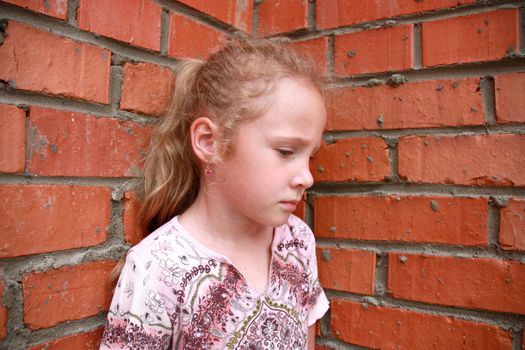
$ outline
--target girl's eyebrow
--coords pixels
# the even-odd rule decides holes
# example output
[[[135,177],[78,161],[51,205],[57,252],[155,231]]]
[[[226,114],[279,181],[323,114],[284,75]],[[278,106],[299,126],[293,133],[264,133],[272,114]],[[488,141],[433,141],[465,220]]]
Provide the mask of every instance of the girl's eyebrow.
[[[275,142],[288,142],[294,144],[302,145],[306,145],[310,144],[310,140],[301,137],[293,136],[276,136],[271,139]],[[312,153],[312,154],[317,152],[320,148],[320,144],[317,144]]]
[[[272,138],[275,142],[289,142],[295,144],[302,144],[306,145],[310,143],[311,142],[307,139],[301,137],[291,136],[277,136]]]

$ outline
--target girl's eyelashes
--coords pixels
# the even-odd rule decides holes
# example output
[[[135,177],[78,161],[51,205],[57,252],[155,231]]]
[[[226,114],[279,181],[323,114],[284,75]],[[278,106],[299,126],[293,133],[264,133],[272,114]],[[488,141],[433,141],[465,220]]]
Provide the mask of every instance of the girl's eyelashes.
[[[274,149],[278,152],[280,156],[285,157],[290,157],[294,155],[299,151],[300,153],[300,150],[298,150],[287,148],[276,148]],[[316,153],[317,153],[317,150],[314,150],[309,157],[310,160],[314,158]]]
[[[289,157],[293,155],[295,151],[288,149],[277,148],[276,151],[283,157]]]

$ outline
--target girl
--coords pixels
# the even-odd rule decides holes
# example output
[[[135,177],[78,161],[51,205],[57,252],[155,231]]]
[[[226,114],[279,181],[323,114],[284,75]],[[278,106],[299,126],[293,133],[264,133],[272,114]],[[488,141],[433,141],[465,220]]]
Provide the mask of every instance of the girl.
[[[184,63],[178,73],[176,87],[170,112],[158,126],[145,165],[145,199],[141,211],[143,226],[151,234],[129,251],[117,285],[109,312],[101,348],[107,349],[314,349],[314,323],[328,310],[328,302],[318,280],[314,236],[305,223],[291,214],[313,181],[309,168],[309,158],[319,147],[327,115],[315,71],[310,64],[285,47],[266,41],[247,43],[231,43],[204,62],[194,60]]]

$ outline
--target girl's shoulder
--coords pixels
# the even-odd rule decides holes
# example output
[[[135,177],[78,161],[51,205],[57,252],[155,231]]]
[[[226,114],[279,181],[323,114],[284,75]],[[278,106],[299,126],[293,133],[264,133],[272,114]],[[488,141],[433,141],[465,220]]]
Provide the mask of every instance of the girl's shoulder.
[[[184,253],[184,248],[180,243],[180,233],[175,224],[176,217],[172,219],[161,226],[141,240],[141,241],[130,249],[128,253],[128,256],[132,255],[139,258],[140,260],[145,261],[152,257],[156,257],[168,255],[171,256],[176,256]]]
[[[296,216],[291,214],[286,223],[277,229],[276,243],[279,248],[286,248],[291,246],[304,248],[306,253],[308,253],[313,249],[315,249],[315,238],[313,233],[309,226],[301,219]]]
[[[311,231],[308,226],[302,219],[298,217],[291,213],[287,221],[287,225],[290,226],[302,226],[306,227]]]
[[[301,219],[295,215],[291,214],[289,217],[287,222],[285,226],[285,230],[292,236],[302,236],[305,238],[314,238],[313,232],[309,226]]]

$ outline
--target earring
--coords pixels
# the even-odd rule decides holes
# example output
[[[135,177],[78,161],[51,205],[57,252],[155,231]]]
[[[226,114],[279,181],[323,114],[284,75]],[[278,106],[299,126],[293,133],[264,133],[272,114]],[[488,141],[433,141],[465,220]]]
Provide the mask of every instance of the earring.
[[[209,176],[213,174],[213,170],[208,163],[207,165],[206,163],[206,169],[205,167],[204,174],[207,176]]]

